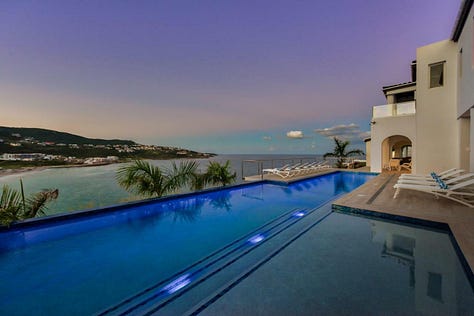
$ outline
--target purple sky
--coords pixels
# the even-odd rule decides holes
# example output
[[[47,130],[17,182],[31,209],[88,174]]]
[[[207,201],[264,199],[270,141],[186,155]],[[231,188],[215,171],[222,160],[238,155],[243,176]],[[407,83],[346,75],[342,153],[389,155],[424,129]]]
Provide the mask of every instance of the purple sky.
[[[331,141],[313,131],[342,124],[359,136],[368,131],[372,105],[385,104],[381,86],[410,81],[409,64],[415,57],[417,47],[449,38],[461,0],[339,1],[206,1],[6,1],[0,1],[0,125],[51,128],[91,137],[132,139],[144,143],[179,146],[220,153],[323,153],[333,148]],[[303,131],[304,138],[287,138],[286,133],[292,131]],[[355,145],[361,142],[354,138]]]

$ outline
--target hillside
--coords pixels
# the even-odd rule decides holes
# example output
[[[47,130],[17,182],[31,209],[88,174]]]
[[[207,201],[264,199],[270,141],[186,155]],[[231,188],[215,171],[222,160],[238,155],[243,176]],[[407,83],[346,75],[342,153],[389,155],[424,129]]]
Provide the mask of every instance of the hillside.
[[[0,138],[5,142],[14,142],[19,140],[19,138],[25,139],[26,138],[31,138],[39,142],[48,142],[70,144],[76,144],[80,145],[84,144],[101,145],[133,145],[137,143],[129,140],[121,140],[115,139],[111,140],[99,139],[92,139],[68,133],[45,129],[35,128],[9,127],[4,127],[0,126]],[[14,136],[12,135],[20,135],[20,137]]]
[[[143,145],[129,140],[111,139],[113,140],[97,139],[92,139],[68,133],[51,130],[35,128],[26,128],[0,127],[0,168],[10,165],[17,165],[16,161],[27,162],[33,165],[44,164],[77,164],[88,163],[89,158],[96,157],[111,157],[112,161],[122,161],[130,159],[163,159],[186,158],[207,158],[214,155],[175,147],[150,145]]]

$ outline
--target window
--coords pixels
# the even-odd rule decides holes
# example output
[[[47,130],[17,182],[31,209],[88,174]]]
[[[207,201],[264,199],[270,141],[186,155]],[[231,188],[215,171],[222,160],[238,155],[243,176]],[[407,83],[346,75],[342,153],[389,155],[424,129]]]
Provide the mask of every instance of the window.
[[[410,145],[406,145],[401,147],[401,154],[402,158],[406,158],[411,157],[412,146]]]
[[[444,66],[445,62],[439,62],[441,63],[437,63],[429,65],[430,71],[430,88],[440,87],[444,85]]]

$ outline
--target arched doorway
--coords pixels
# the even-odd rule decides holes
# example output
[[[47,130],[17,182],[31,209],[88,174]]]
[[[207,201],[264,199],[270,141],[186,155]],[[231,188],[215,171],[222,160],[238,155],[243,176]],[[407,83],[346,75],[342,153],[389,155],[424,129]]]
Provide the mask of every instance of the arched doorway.
[[[382,143],[382,171],[395,170],[401,170],[410,172],[411,168],[409,164],[412,162],[412,142],[408,137],[400,135],[394,135],[386,138]]]

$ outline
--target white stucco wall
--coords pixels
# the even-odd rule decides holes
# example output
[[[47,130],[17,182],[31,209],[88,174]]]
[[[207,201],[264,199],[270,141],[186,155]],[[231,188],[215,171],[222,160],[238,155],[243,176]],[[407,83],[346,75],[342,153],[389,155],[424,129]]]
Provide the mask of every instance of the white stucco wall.
[[[457,118],[457,87],[458,71],[457,55],[458,51],[456,43],[447,40],[417,48],[417,78],[416,131],[416,154],[413,161],[414,167],[413,173],[428,173],[432,171],[440,171],[455,167],[460,168],[460,151],[459,122]],[[430,88],[430,82],[429,77],[430,73],[429,64],[444,62],[444,83],[443,87]]]
[[[459,118],[459,124],[460,132],[459,130],[460,137],[459,141],[460,163],[460,168],[464,170],[470,170],[470,165],[474,165],[470,161],[470,148],[472,147],[470,141],[471,141],[470,132],[471,134],[470,127],[470,118]]]
[[[473,35],[474,6],[473,6],[466,21],[458,41],[457,43],[458,47],[458,53],[462,49],[461,59],[459,63],[460,73],[459,71],[458,117],[474,106],[474,54],[473,47],[474,33]]]
[[[474,107],[474,52],[473,48],[474,34],[474,6],[473,6],[466,21],[458,41],[457,43],[458,59],[458,91],[457,102],[458,102],[457,111],[458,117],[462,115],[469,116],[472,118],[473,110],[470,108]],[[474,124],[470,124],[470,118],[469,120],[469,124],[461,123],[463,125],[461,129],[461,167],[474,173]],[[466,147],[466,142],[470,144]],[[468,127],[469,131],[465,132]]]
[[[366,166],[369,167],[370,167],[371,163],[371,141],[367,141],[365,142],[366,150]]]
[[[391,136],[397,135],[404,136],[410,139],[412,143],[412,161],[416,155],[417,147],[415,121],[416,115],[406,115],[408,116],[403,116],[380,118],[374,119],[375,123],[371,127],[371,135],[370,166],[372,172],[382,172],[382,153],[384,150],[382,144],[385,139]],[[388,155],[389,148],[385,148],[385,151]]]

